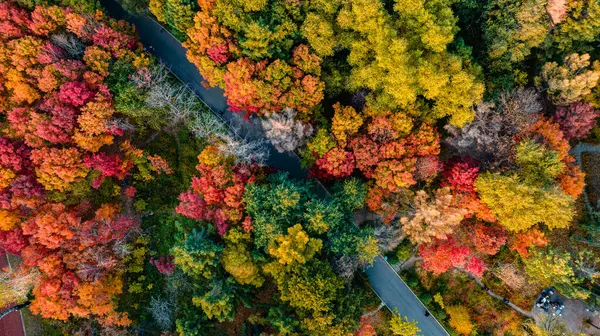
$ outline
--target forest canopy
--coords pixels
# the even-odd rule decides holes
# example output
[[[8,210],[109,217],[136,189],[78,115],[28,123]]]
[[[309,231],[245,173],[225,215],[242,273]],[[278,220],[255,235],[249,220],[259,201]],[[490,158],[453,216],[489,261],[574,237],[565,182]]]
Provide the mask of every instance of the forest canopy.
[[[552,286],[563,301],[593,310],[600,272],[598,188],[596,184],[600,105],[600,3],[595,0],[414,0],[408,1],[342,0],[122,0],[118,1],[10,0],[0,4],[0,248],[19,258],[14,268],[0,273],[0,307],[23,303],[39,319],[44,335],[163,333],[167,335],[420,335],[434,318],[453,335],[575,335],[593,332],[593,319],[581,312],[577,330],[552,307],[535,306],[542,292]],[[364,271],[381,255],[433,316],[413,320],[381,302]],[[167,53],[195,65],[209,91],[195,83],[179,82],[185,68],[160,64]],[[119,15],[118,4],[133,15],[152,17],[137,27],[109,16]],[[214,110],[199,98],[208,93],[228,110]],[[186,53],[164,47],[180,42]],[[142,45],[136,31],[152,27],[142,34]]]

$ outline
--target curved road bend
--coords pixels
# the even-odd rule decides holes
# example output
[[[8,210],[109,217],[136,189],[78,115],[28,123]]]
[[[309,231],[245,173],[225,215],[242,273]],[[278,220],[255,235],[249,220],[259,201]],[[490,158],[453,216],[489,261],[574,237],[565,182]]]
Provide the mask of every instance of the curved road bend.
[[[179,41],[154,20],[148,17],[131,15],[124,11],[115,0],[100,0],[103,6],[112,17],[126,20],[136,26],[141,42],[145,45],[155,47],[151,52],[201,99],[215,112],[229,123],[235,115],[227,109],[226,99],[223,94],[223,90],[219,88],[206,88],[202,85],[203,79],[195,66],[186,59],[186,50]],[[406,284],[383,258],[379,255],[371,267],[365,270],[374,291],[387,306],[391,310],[397,309],[400,314],[418,322],[418,326],[424,336],[445,336],[449,335],[435,318],[431,315],[425,316],[425,307]],[[308,171],[301,167],[300,160],[297,155],[289,153],[278,153],[269,143],[270,155],[268,162],[269,166],[288,172],[292,177],[307,179]],[[258,130],[252,129],[253,133]]]
[[[14,311],[0,319],[0,336],[25,336],[26,334],[24,328],[21,312],[19,311]],[[9,269],[10,267],[8,256],[3,250],[0,250],[0,271],[4,269]],[[0,307],[0,313],[4,312],[4,311],[9,308],[14,306],[10,305],[5,307]]]

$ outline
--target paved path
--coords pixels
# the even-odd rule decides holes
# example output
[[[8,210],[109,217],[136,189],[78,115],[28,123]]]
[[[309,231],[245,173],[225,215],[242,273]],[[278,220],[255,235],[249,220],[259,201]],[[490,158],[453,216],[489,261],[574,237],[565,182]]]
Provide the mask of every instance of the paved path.
[[[581,170],[583,170],[582,161],[582,154],[587,152],[592,153],[600,153],[600,145],[596,145],[583,143],[581,143],[570,149],[569,153],[574,156]],[[583,196],[586,209],[590,215],[595,212],[590,202],[588,194],[584,188]],[[586,184],[585,188],[589,187]]]
[[[14,311],[4,317],[0,320],[0,336],[26,336],[25,332],[20,311]],[[3,251],[0,251],[0,270],[6,269],[10,267],[7,256]],[[6,307],[0,307],[0,312],[4,311],[12,306]]]
[[[427,309],[411,290],[408,286],[382,257],[378,256],[375,260],[373,266],[365,270],[365,271],[373,289],[376,293],[386,304],[390,310],[397,309],[400,315],[408,317],[409,320],[417,320],[417,326],[421,329],[421,334],[425,336],[447,336],[449,335],[445,330],[433,316],[434,315],[424,316]]]
[[[186,59],[186,48],[165,29],[153,19],[145,16],[133,16],[124,11],[114,0],[100,0],[100,2],[110,15],[112,17],[126,20],[136,26],[140,40],[146,47],[153,46],[152,54],[157,58],[178,77],[180,81],[184,83],[216,114],[228,123],[235,117],[233,113],[227,109],[227,103],[222,88],[206,88],[202,85],[203,79],[195,66]],[[292,177],[303,179],[308,177],[308,170],[301,167],[299,157],[293,153],[279,153],[268,143],[270,152],[268,166],[289,172]],[[262,129],[254,127],[247,123],[250,133],[258,133],[263,137]]]
[[[146,46],[154,46],[152,53],[167,67],[218,115],[222,116],[225,121],[230,121],[234,115],[227,108],[226,99],[223,95],[223,90],[216,88],[207,89],[201,84],[203,80],[196,67],[186,59],[186,50],[173,36],[154,20],[148,17],[132,16],[127,13],[113,0],[100,0],[112,18],[125,19],[136,26],[141,42]],[[426,309],[416,296],[391,267],[382,257],[378,257],[372,266],[366,270],[367,275],[374,291],[391,310],[397,308],[400,314],[416,321],[424,336],[449,335],[431,314],[428,318],[424,314]],[[271,145],[268,166],[289,172],[291,176],[303,179],[308,177],[308,171],[301,167],[299,157],[292,153],[278,153]]]

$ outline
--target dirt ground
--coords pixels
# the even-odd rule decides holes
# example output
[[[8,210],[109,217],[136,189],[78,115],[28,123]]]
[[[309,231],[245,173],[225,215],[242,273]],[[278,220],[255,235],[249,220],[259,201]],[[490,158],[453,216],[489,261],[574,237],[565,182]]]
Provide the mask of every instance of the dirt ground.
[[[568,299],[561,297],[560,299],[563,303],[565,307],[560,316],[550,317],[541,309],[537,307],[534,307],[533,312],[537,325],[543,325],[548,323],[548,318],[552,319],[552,324],[562,324],[569,333],[581,333],[587,335],[600,335],[600,312],[589,312],[587,309],[591,307],[581,300]],[[597,328],[585,322],[588,318],[592,325],[599,327]],[[551,309],[550,314],[553,313]]]

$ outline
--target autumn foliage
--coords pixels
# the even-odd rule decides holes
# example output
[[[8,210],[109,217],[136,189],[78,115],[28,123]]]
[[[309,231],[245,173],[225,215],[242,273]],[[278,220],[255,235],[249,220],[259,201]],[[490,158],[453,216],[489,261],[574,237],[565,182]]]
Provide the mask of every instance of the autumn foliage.
[[[252,229],[250,218],[245,215],[245,207],[242,197],[247,183],[253,182],[261,176],[262,170],[254,166],[233,163],[230,157],[223,156],[215,146],[207,146],[198,157],[200,163],[196,168],[200,175],[192,178],[191,189],[179,196],[180,203],[175,210],[184,216],[198,220],[205,220],[214,223],[220,235],[225,234],[229,228],[235,225],[240,225],[249,233]]]
[[[127,234],[139,224],[131,215],[124,215],[118,201],[125,180],[150,180],[158,173],[170,173],[168,166],[160,157],[148,155],[127,142],[117,140],[125,132],[110,125],[115,116],[112,93],[105,82],[110,73],[110,65],[116,61],[134,63],[142,56],[131,27],[113,20],[104,20],[101,15],[81,14],[70,9],[56,6],[36,6],[30,11],[18,7],[11,2],[2,2],[0,9],[0,131],[0,247],[23,258],[24,271],[35,269],[40,274],[39,281],[34,284],[31,311],[43,317],[64,320],[71,318],[92,318],[104,325],[126,326],[131,322],[126,313],[117,312],[115,299],[123,290],[123,260],[128,251],[125,247]],[[93,193],[106,180],[113,192],[111,203],[100,203]]]

